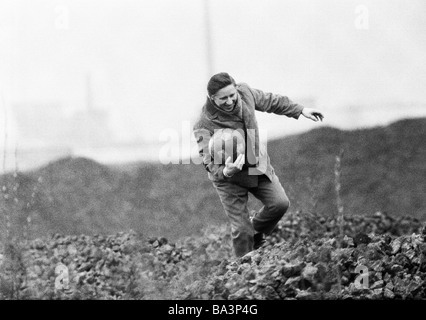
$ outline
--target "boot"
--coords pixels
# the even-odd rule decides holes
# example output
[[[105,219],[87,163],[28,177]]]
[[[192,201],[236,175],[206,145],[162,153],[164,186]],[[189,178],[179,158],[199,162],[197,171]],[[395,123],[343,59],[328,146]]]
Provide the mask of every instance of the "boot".
[[[254,242],[253,247],[255,250],[261,247],[266,241],[264,237],[264,234],[259,232],[254,234]]]

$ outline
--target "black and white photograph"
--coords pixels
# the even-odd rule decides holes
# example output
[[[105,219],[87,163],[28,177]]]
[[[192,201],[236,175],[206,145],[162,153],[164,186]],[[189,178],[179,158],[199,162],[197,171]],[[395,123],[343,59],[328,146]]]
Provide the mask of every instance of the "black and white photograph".
[[[420,0],[16,0],[0,0],[0,300],[150,300],[157,316],[192,318],[231,316],[258,317],[285,309],[289,300],[376,301],[424,300],[426,296],[426,1]]]

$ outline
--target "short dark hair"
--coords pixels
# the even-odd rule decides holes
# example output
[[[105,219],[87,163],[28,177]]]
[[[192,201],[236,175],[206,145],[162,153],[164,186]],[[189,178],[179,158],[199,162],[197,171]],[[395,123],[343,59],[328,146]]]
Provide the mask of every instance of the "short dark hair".
[[[216,74],[210,78],[210,79],[207,86],[207,90],[210,97],[215,94],[221,89],[230,85],[235,85],[236,83],[234,79],[227,73],[223,72]]]

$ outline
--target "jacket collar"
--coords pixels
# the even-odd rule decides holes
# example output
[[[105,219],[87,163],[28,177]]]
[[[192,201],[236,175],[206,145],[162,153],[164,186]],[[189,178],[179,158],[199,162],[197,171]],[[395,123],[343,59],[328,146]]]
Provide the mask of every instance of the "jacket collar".
[[[215,105],[213,104],[209,98],[207,98],[205,106],[207,114],[211,116],[215,116],[218,111],[219,111]]]

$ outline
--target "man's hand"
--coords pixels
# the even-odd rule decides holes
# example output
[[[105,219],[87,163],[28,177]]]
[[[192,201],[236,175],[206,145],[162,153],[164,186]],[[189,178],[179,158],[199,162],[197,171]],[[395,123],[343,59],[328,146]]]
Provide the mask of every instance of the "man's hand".
[[[228,157],[225,163],[225,167],[223,170],[224,175],[228,177],[230,177],[236,173],[242,170],[242,167],[245,161],[245,156],[244,154],[240,154],[235,161],[233,163],[231,157]]]
[[[303,108],[302,113],[302,115],[311,120],[316,121],[320,120],[322,121],[324,117],[322,113],[319,111],[315,109],[309,108]]]

